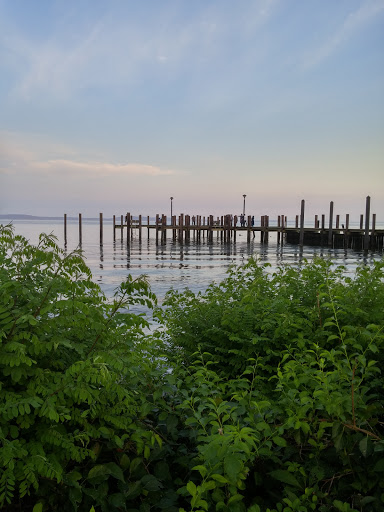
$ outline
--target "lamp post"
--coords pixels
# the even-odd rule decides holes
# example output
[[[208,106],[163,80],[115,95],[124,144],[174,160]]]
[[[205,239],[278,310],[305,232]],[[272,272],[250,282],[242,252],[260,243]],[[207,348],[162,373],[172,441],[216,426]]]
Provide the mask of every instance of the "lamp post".
[[[245,202],[246,194],[243,194],[244,201],[243,204],[243,214],[245,217]]]
[[[174,198],[172,196],[170,197],[171,203],[171,221],[172,219],[173,211],[172,206],[172,202]]]

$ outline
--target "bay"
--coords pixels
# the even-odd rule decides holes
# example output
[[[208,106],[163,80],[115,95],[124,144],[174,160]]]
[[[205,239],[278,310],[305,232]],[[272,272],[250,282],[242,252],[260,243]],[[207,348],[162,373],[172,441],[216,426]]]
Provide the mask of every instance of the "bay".
[[[121,282],[130,274],[135,278],[143,274],[147,276],[152,289],[161,304],[167,290],[172,287],[179,290],[188,288],[195,292],[203,291],[213,282],[219,282],[224,278],[230,264],[241,265],[252,256],[258,258],[260,262],[270,264],[269,271],[273,271],[280,265],[300,265],[304,259],[311,260],[316,256],[331,259],[335,265],[344,265],[347,272],[353,273],[357,265],[364,263],[370,265],[375,261],[382,259],[382,253],[360,251],[308,246],[301,248],[297,245],[284,243],[278,245],[275,234],[271,235],[268,243],[260,243],[258,233],[248,245],[245,234],[238,233],[237,243],[224,243],[215,235],[212,243],[207,243],[206,239],[198,243],[191,238],[190,243],[173,242],[169,236],[165,245],[156,245],[154,230],[150,230],[150,235],[147,239],[147,230],[143,228],[142,242],[139,243],[138,234],[134,233],[131,243],[128,247],[126,239],[120,240],[120,231],[116,232],[117,240],[113,242],[113,232],[112,221],[104,222],[103,237],[103,246],[99,242],[99,219],[83,219],[82,240],[82,251],[87,264],[91,269],[94,281],[98,283],[107,296],[111,297]],[[40,233],[53,233],[58,239],[59,246],[64,248],[63,221],[40,219],[31,220],[14,220],[12,223],[17,234],[25,236],[31,243],[36,244]],[[68,241],[66,251],[70,252],[78,247],[78,224],[76,220],[69,220],[67,230]],[[4,225],[8,222],[0,220]]]

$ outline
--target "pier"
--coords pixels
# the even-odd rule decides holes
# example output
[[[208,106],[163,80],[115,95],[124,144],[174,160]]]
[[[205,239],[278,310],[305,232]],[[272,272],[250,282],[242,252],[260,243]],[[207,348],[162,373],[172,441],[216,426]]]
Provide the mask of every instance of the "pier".
[[[340,215],[334,216],[334,202],[330,202],[328,219],[326,224],[326,214],[316,215],[312,223],[312,227],[308,227],[309,221],[305,222],[305,200],[301,200],[300,214],[290,221],[289,227],[287,217],[283,214],[278,216],[274,224],[270,223],[269,215],[262,215],[257,219],[252,215],[242,216],[228,214],[217,217],[212,215],[206,216],[182,214],[169,217],[163,214],[157,214],[155,218],[140,215],[135,219],[129,211],[123,215],[113,217],[113,242],[118,236],[121,240],[125,239],[128,245],[138,238],[140,244],[146,232],[148,240],[151,231],[155,233],[156,244],[165,244],[169,241],[184,243],[188,243],[192,240],[197,243],[205,242],[210,244],[215,236],[224,243],[236,243],[238,235],[245,235],[248,244],[258,236],[261,243],[268,243],[271,234],[276,234],[277,243],[288,243],[300,245],[321,246],[359,250],[383,250],[384,229],[376,229],[376,214],[370,214],[370,196],[366,200],[365,214],[360,214],[359,227],[351,227],[349,213],[341,219]],[[103,245],[103,214],[99,213],[100,229],[100,244]],[[82,217],[79,213],[79,245],[82,240]],[[64,240],[67,244],[67,217],[65,213],[64,218]]]

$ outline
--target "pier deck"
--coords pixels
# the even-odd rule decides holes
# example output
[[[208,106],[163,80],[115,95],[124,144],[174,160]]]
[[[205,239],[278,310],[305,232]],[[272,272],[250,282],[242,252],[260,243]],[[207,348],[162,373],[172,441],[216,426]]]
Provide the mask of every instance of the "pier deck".
[[[262,215],[257,221],[254,216],[240,216],[228,214],[220,217],[182,214],[169,217],[157,214],[154,223],[149,216],[140,215],[134,219],[130,212],[120,216],[120,223],[117,216],[113,215],[113,240],[116,241],[116,234],[120,233],[121,241],[124,237],[128,244],[133,243],[133,233],[137,235],[141,243],[143,230],[147,230],[148,239],[151,229],[155,231],[156,243],[166,244],[167,240],[167,234],[171,233],[172,240],[182,243],[191,241],[191,237],[198,244],[202,239],[209,243],[213,240],[214,235],[226,243],[236,243],[237,236],[246,234],[248,243],[255,239],[256,234],[260,234],[261,243],[268,242],[270,234],[276,234],[278,244],[284,242],[301,245],[324,246],[339,248],[350,248],[358,250],[383,250],[384,229],[376,229],[376,214],[370,215],[370,197],[367,195],[365,214],[360,215],[360,228],[351,227],[349,213],[343,217],[344,223],[340,223],[340,215],[333,216],[333,202],[331,201],[326,225],[326,215],[316,215],[312,227],[305,226],[305,201],[301,200],[301,210],[289,227],[286,215],[279,215],[276,220],[275,225],[271,225],[269,215]],[[100,212],[100,244],[103,244],[103,214]],[[65,213],[64,218],[64,241],[67,242],[67,218]],[[82,239],[82,227],[81,214],[79,214],[79,244]]]

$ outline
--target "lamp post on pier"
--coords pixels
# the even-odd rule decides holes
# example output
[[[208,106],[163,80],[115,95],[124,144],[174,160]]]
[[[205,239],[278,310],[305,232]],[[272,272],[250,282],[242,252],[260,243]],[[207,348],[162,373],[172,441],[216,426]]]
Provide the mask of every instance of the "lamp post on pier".
[[[244,201],[243,204],[243,214],[245,217],[245,202],[246,194],[243,194]]]
[[[172,202],[174,198],[172,196],[170,197],[171,203],[171,218],[172,220],[173,211],[172,207],[172,205],[173,207]]]

